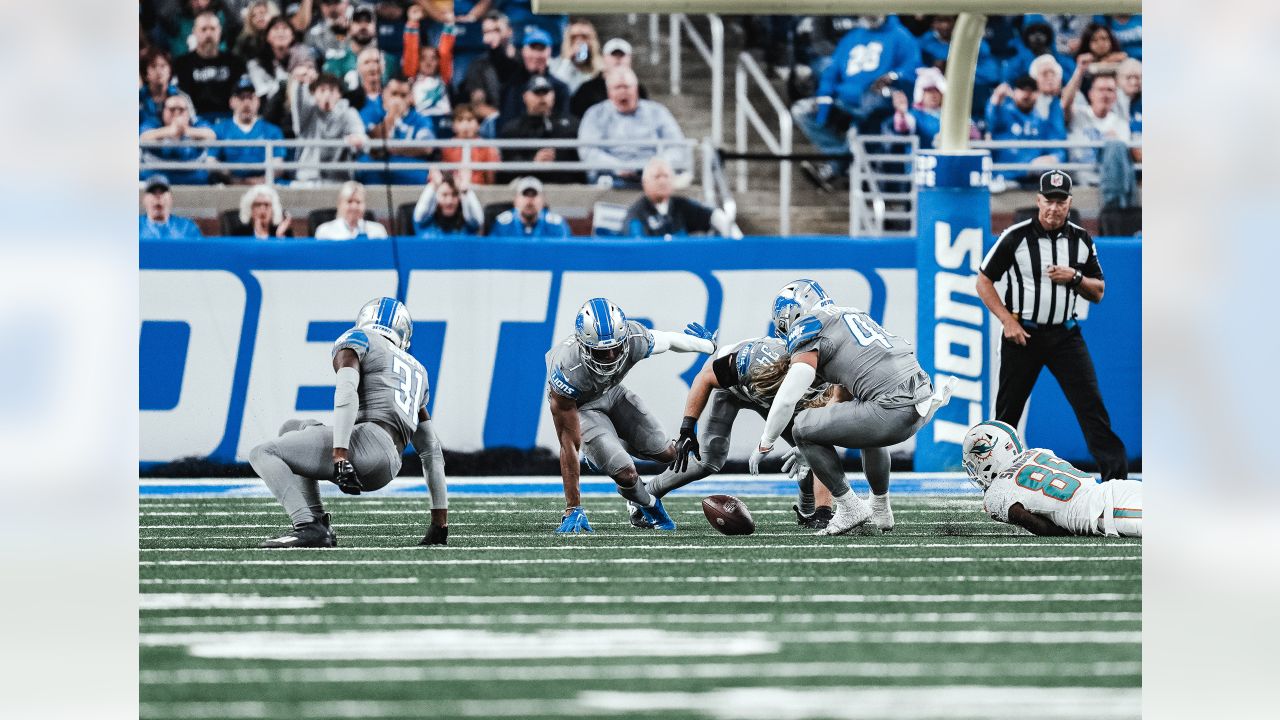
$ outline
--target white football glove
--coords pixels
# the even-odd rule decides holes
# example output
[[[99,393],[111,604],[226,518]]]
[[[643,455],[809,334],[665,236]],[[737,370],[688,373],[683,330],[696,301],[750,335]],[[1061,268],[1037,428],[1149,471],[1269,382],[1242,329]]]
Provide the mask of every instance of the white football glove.
[[[764,447],[757,445],[749,459],[749,469],[751,475],[759,475],[759,463],[772,451],[772,446]]]
[[[784,457],[782,471],[792,479],[797,480],[801,479],[809,473],[810,469],[802,454],[793,446]]]

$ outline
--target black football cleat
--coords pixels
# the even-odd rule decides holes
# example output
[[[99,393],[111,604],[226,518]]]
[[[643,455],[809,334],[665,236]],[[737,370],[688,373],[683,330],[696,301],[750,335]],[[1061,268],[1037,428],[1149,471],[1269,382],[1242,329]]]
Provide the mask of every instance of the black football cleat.
[[[825,529],[827,525],[834,514],[830,508],[825,506],[820,506],[811,514],[806,515],[801,512],[798,505],[793,505],[792,509],[797,518],[797,523],[799,526],[811,529]]]
[[[629,519],[631,526],[640,529],[653,529],[655,524],[646,517],[640,505],[632,501],[628,501]]]
[[[297,525],[290,531],[281,536],[263,541],[258,547],[271,549],[294,548],[330,548],[338,546],[337,539],[330,526],[330,515],[326,512],[319,520]]]

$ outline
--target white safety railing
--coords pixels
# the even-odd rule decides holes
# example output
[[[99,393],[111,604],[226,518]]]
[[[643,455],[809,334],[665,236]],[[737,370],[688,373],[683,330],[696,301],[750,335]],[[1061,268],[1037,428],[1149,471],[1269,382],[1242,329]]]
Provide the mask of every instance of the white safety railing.
[[[433,140],[367,140],[362,147],[363,152],[391,149],[437,149],[460,146],[463,158],[457,162],[397,160],[386,164],[381,159],[313,162],[285,161],[273,157],[276,148],[351,148],[344,140],[294,139],[290,140],[262,140],[164,141],[138,142],[142,151],[140,170],[171,171],[197,170],[214,171],[261,171],[266,183],[274,183],[281,172],[301,170],[346,172],[355,171],[379,172],[384,171],[465,170],[519,172],[550,172],[561,171],[604,172],[630,170],[639,173],[647,160],[633,163],[573,161],[540,162],[503,160],[495,162],[471,161],[472,150],[479,147],[514,148],[651,147],[659,154],[673,147],[685,150],[673,167],[676,172],[692,174],[698,166],[693,155],[702,148],[695,140],[657,140],[637,139],[598,141],[569,139]],[[207,148],[260,147],[264,149],[264,160],[255,162],[226,162],[208,158],[185,161],[161,159],[147,153],[146,149]]]
[[[681,95],[682,63],[682,34],[687,33],[691,44],[709,67],[711,80],[711,139],[718,148],[723,141],[724,65],[724,23],[718,15],[707,14],[710,32],[710,44],[705,40],[686,14],[672,14],[669,19],[670,60],[669,65],[670,93],[675,97]]]
[[[1115,141],[1095,140],[975,140],[970,143],[972,149],[984,149],[993,151],[1003,149],[1039,149],[1052,150],[1063,149],[1067,150],[1100,149]],[[1038,170],[1043,172],[1055,168],[1068,172],[1097,171],[1099,166],[1098,162],[1067,161],[1054,163],[1050,165],[1038,163],[992,163],[992,172],[1015,171],[1033,172]],[[1131,149],[1141,149],[1142,145],[1141,140],[1131,140],[1124,144]],[[1142,171],[1142,163],[1134,163],[1134,171]]]
[[[704,201],[707,205],[722,209],[735,233],[740,236],[741,232],[736,223],[736,202],[733,197],[716,147],[710,138],[705,138],[701,146],[702,176],[702,186]]]
[[[793,119],[788,109],[752,57],[744,52],[739,55],[735,75],[735,149],[739,154],[747,151],[748,121],[760,136],[771,153],[789,157],[793,148]],[[788,159],[779,161],[779,235],[786,236],[790,234],[791,185],[792,161]],[[751,87],[749,80],[753,82],[777,116],[778,130],[776,136],[749,100]],[[740,194],[748,191],[746,160],[737,160],[737,189]]]
[[[649,64],[656,67],[661,61],[660,44],[661,46],[660,27],[660,14],[649,14],[648,19],[649,53]]]
[[[914,135],[857,136],[851,133],[850,140],[852,159],[850,169],[849,236],[915,236],[917,215],[917,190],[914,180],[914,157],[918,148],[918,138]]]

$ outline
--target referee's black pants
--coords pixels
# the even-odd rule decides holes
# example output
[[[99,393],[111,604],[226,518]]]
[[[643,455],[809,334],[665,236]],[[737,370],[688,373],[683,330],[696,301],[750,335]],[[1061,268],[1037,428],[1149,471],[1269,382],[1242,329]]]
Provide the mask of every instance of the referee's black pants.
[[[996,419],[1016,427],[1042,368],[1047,366],[1056,379],[1074,411],[1085,438],[1087,447],[1097,463],[1103,481],[1128,478],[1127,457],[1124,444],[1111,428],[1109,415],[1101,397],[1093,364],[1079,326],[1073,323],[1071,328],[1061,325],[1024,326],[1030,336],[1025,347],[1006,339],[1002,341],[998,388],[996,400]]]

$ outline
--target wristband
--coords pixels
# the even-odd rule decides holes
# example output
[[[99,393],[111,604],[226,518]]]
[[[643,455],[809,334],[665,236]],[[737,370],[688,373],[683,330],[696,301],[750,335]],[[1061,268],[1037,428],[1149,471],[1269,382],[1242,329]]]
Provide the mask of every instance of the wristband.
[[[682,421],[680,432],[681,436],[690,435],[688,436],[693,436],[697,420],[697,418],[692,416],[685,416]]]
[[[1076,270],[1074,275],[1071,281],[1069,282],[1069,286],[1073,288],[1077,287],[1081,284],[1083,280],[1083,276],[1081,271]]]

